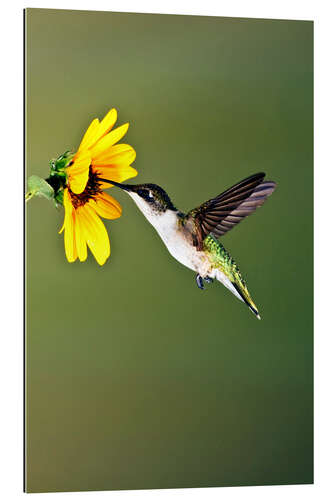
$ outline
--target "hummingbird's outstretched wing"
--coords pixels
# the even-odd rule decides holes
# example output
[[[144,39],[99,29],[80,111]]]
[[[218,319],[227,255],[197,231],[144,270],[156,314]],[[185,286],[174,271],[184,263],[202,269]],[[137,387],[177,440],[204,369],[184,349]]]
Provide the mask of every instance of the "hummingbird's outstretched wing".
[[[265,173],[257,173],[247,178],[220,194],[214,198],[207,201],[197,208],[193,209],[187,214],[186,218],[192,218],[195,224],[198,240],[197,244],[200,248],[203,241],[208,234],[211,234],[218,238],[226,233],[247,216],[254,212],[256,208],[262,205],[266,199],[274,190],[276,186],[275,182],[271,181],[264,181]]]

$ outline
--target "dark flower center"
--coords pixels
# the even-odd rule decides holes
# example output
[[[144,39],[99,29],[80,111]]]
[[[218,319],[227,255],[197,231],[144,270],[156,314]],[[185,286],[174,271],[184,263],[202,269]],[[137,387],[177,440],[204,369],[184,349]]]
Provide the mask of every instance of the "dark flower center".
[[[86,204],[90,199],[94,199],[98,193],[102,192],[100,185],[99,176],[98,172],[93,172],[91,165],[89,169],[89,174],[88,181],[86,185],[85,189],[82,193],[78,194],[73,193],[68,187],[72,204],[75,209]]]

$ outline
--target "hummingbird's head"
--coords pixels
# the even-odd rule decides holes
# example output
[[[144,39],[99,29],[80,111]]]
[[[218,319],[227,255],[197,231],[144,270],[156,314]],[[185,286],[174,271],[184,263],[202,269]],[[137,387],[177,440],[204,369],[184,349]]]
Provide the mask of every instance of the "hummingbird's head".
[[[167,193],[158,185],[148,183],[150,184],[142,184],[131,186],[127,184],[128,193],[134,200],[135,202],[139,201],[140,205],[145,205],[148,210],[153,212],[157,215],[159,213],[163,213],[168,210],[177,211]]]
[[[163,214],[169,210],[176,212],[177,210],[174,206],[167,193],[159,186],[155,184],[142,184],[136,185],[122,184],[112,181],[107,181],[111,184],[121,188],[129,194],[138,207],[144,214],[148,218],[155,217]]]

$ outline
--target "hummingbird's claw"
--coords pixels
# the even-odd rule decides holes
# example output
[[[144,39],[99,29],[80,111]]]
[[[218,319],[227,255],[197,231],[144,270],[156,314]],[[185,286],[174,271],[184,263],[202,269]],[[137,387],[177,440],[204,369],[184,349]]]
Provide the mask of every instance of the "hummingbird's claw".
[[[196,282],[199,289],[204,290],[204,286],[202,277],[198,274],[196,276]]]
[[[213,278],[209,277],[210,276],[205,276],[204,279],[207,283],[212,283],[213,282]]]

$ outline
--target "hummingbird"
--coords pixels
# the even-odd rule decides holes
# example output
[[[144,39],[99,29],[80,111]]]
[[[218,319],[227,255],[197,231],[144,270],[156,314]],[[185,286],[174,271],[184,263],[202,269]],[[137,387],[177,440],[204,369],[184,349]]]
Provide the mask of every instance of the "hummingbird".
[[[218,239],[225,234],[264,203],[267,197],[271,195],[276,186],[276,182],[264,180],[266,173],[258,173],[248,177],[220,194],[186,213],[177,209],[164,189],[155,184],[144,184],[132,185],[99,178],[100,182],[106,182],[122,189],[132,198],[139,209],[157,232],[172,256],[182,264],[196,273],[196,283],[200,290],[204,290],[204,282],[211,283],[215,279],[219,281],[239,299],[247,305],[257,318],[261,320],[258,309],[250,295],[246,284],[235,261]]]

